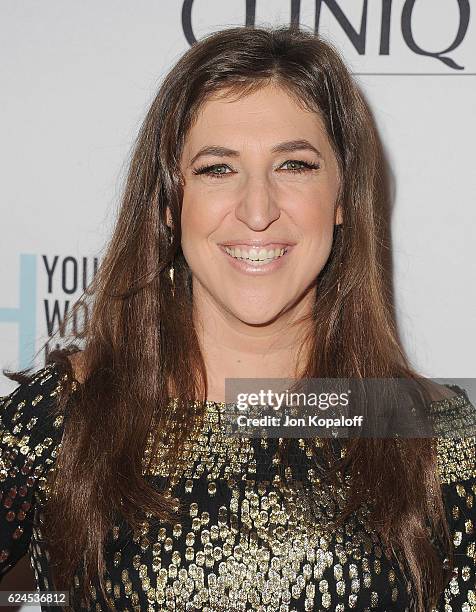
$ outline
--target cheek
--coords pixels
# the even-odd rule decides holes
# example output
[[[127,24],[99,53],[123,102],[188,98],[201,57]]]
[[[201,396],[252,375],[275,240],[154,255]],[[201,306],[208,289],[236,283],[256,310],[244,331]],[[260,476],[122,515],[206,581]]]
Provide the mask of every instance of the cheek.
[[[205,266],[210,267],[216,260],[218,255],[215,243],[218,235],[223,235],[225,225],[227,223],[228,231],[231,235],[233,230],[229,228],[230,221],[229,216],[233,217],[233,208],[235,204],[235,200],[225,193],[223,189],[205,189],[198,184],[194,184],[184,193],[182,201],[181,226],[182,230],[182,250],[190,267]]]
[[[306,259],[308,269],[312,269],[312,274],[318,273],[326,263],[332,248],[334,228],[334,215],[332,207],[322,206],[318,205],[302,209],[298,221],[301,230],[304,249],[304,256]]]
[[[192,243],[199,238],[203,238],[207,227],[211,221],[209,211],[204,200],[196,197],[192,194],[184,195],[182,205],[181,220],[182,236],[182,240],[186,247],[187,243]]]
[[[311,241],[315,246],[325,243],[332,238],[333,230],[335,221],[333,200],[321,193],[313,194],[313,197],[294,201],[292,205],[288,207],[287,211],[289,216],[300,229],[302,234],[306,239]]]
[[[332,247],[332,240],[333,236],[332,227],[329,229],[321,229],[315,232],[309,239],[310,246],[307,255],[307,268],[311,270],[312,275],[318,274],[322,269],[328,260]]]
[[[211,246],[207,241],[209,237],[220,224],[221,217],[216,207],[210,206],[209,202],[202,197],[198,197],[194,194],[190,193],[184,196],[182,204],[181,223],[181,243],[182,251],[187,262],[191,269],[197,273],[205,268],[209,268],[215,255]]]
[[[290,214],[300,224],[310,224],[314,227],[319,227],[333,222],[334,218],[334,211],[338,190],[338,186],[334,180],[334,177],[326,176],[318,176],[309,181],[305,184],[299,186],[295,186],[294,190],[290,190],[283,199]]]

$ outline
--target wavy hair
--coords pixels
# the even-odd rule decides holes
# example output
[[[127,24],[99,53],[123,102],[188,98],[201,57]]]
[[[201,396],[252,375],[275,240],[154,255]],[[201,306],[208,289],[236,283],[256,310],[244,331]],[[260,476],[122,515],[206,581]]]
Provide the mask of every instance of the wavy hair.
[[[153,442],[149,460],[153,460],[173,419],[176,425],[167,456],[172,465],[176,464],[192,423],[200,423],[204,413],[191,407],[190,399],[204,401],[207,397],[206,371],[192,317],[191,273],[181,250],[181,209],[184,181],[179,164],[184,141],[203,104],[213,95],[245,95],[271,83],[284,88],[304,109],[320,114],[339,166],[344,224],[336,231],[329,259],[316,279],[318,286],[309,339],[310,352],[299,373],[303,377],[388,377],[419,378],[405,354],[397,331],[391,280],[388,179],[375,124],[363,97],[337,50],[321,37],[294,25],[274,28],[235,27],[215,32],[192,45],[166,75],[140,129],[134,147],[114,231],[95,278],[69,314],[67,321],[89,304],[81,360],[84,377],[75,394],[66,383],[59,406],[69,399],[68,413],[49,500],[45,509],[44,530],[54,567],[55,588],[69,589],[78,566],[84,569],[84,597],[88,580],[98,574],[103,595],[104,551],[106,537],[117,513],[136,529],[146,513],[161,521],[172,521],[178,506],[166,489],[154,489],[143,476],[143,459],[150,435]],[[451,563],[446,573],[427,526],[436,534],[445,553],[452,561],[451,544],[436,465],[436,446],[428,439],[354,439],[349,442],[345,455],[330,466],[329,479],[345,468],[352,478],[349,493],[337,521],[342,521],[362,503],[371,503],[371,522],[411,579],[417,612],[434,603],[451,576]],[[69,357],[80,348],[74,341],[50,353],[47,358],[75,377]],[[173,231],[167,226],[166,207],[170,208]],[[172,262],[175,270],[173,288],[168,272]],[[170,398],[178,400],[172,416]],[[285,461],[287,444],[285,439],[281,448]],[[17,372],[8,377],[25,381]]]

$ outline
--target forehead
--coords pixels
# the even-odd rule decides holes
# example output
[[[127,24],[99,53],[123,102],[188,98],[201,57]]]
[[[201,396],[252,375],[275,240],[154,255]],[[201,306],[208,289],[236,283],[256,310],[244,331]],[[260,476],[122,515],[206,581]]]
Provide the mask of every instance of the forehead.
[[[325,153],[330,146],[324,125],[318,113],[304,109],[286,90],[276,85],[268,85],[253,92],[239,96],[222,93],[205,101],[187,135],[184,145],[184,155],[191,157],[198,148],[210,142],[230,145],[232,140],[236,147],[253,147],[272,146],[274,143],[288,139],[305,138],[312,141],[315,146]]]

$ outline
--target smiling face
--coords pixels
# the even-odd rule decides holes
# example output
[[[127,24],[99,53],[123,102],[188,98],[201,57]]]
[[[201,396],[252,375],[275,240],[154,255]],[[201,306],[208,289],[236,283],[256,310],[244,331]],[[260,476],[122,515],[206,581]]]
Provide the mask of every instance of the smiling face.
[[[185,179],[181,220],[183,253],[192,273],[194,303],[212,305],[225,314],[248,324],[266,324],[294,308],[301,313],[315,301],[315,279],[327,261],[331,249],[334,224],[342,222],[342,212],[336,201],[339,185],[338,164],[318,114],[305,111],[281,88],[268,86],[238,100],[227,98],[207,100],[186,138],[181,160],[181,169]]]

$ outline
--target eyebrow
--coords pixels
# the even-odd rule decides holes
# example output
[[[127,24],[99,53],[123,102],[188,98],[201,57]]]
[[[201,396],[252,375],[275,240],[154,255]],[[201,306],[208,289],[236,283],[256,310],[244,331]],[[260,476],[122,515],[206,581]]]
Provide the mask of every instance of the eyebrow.
[[[298,139],[296,140],[286,141],[277,144],[271,148],[271,153],[287,153],[299,150],[306,150],[314,152],[319,158],[323,158],[319,150],[315,147],[306,139]],[[190,165],[194,164],[201,156],[230,157],[239,157],[239,152],[233,149],[216,145],[210,145],[202,148],[197,153],[191,160]]]

